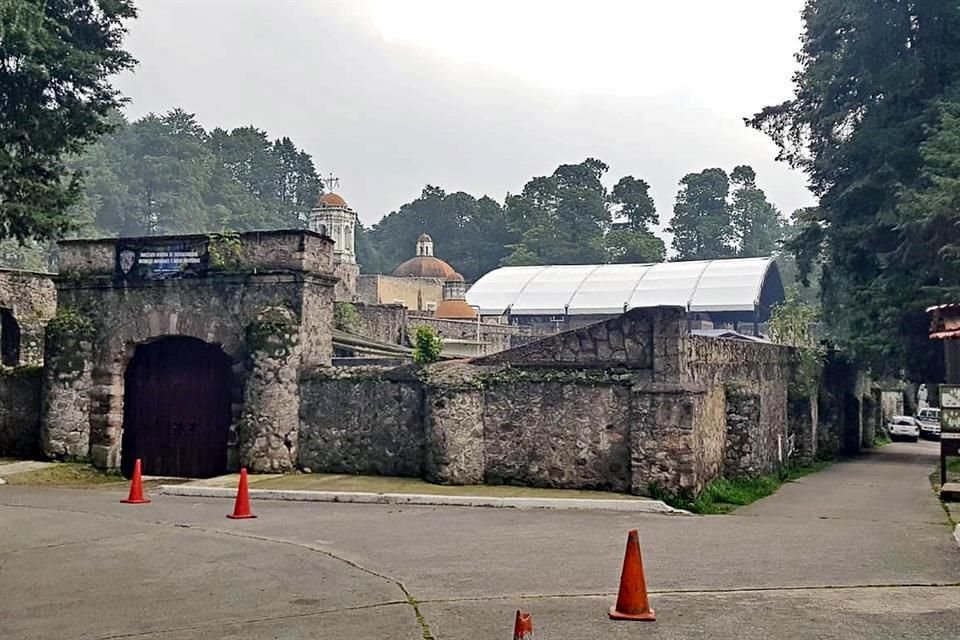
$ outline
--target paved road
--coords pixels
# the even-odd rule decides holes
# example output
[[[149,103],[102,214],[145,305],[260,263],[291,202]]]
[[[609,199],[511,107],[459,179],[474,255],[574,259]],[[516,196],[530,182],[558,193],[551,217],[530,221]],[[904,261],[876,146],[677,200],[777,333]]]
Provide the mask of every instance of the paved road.
[[[258,639],[329,638],[478,640],[510,637],[513,612],[518,606],[533,611],[538,640],[602,638],[954,638],[960,623],[960,551],[954,546],[945,516],[926,480],[936,461],[936,444],[897,444],[786,486],[777,494],[729,516],[712,517],[263,502],[254,505],[258,520],[228,521],[229,501],[162,497],[145,506],[120,505],[118,491],[0,487],[0,637],[46,640],[53,638]],[[615,595],[626,531],[639,527],[657,623],[613,623],[604,616]]]

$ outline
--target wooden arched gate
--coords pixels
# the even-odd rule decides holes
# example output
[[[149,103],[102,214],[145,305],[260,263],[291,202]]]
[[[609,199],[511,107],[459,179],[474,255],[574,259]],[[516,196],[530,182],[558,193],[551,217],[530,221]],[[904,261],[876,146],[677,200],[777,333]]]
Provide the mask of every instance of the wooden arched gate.
[[[226,472],[227,446],[231,416],[231,361],[219,347],[194,338],[174,336],[139,345],[125,373],[124,414],[122,441],[122,472],[129,478],[136,458],[141,458],[145,475],[184,477],[209,477]]]

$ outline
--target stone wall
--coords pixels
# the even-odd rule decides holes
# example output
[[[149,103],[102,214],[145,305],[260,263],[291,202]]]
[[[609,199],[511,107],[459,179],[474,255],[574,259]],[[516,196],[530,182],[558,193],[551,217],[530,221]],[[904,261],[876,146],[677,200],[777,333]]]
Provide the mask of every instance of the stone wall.
[[[790,431],[788,424],[788,395],[793,368],[793,349],[779,345],[720,339],[697,336],[686,336],[683,340],[683,376],[688,381],[712,387],[725,387],[727,401],[726,426],[729,446],[736,450],[726,452],[726,475],[758,475],[772,472],[781,465]]]
[[[417,380],[402,370],[388,374],[382,370],[352,367],[344,369],[323,369],[306,374],[301,381],[299,464],[303,468],[318,472],[412,476],[421,476],[424,453],[423,389]]]
[[[19,329],[18,357],[15,362],[3,362],[8,366],[31,365],[41,365],[43,360],[43,344],[44,328],[56,311],[56,291],[51,275],[0,269],[0,310],[5,310],[11,314]],[[0,324],[0,335],[3,330]]]
[[[41,382],[41,371],[34,367],[22,367],[15,369],[0,370],[0,456],[24,458],[37,458],[40,454],[40,434],[39,425]]]
[[[653,369],[653,338],[654,322],[653,315],[646,310],[638,309],[600,323],[551,336],[514,349],[474,360],[475,364],[486,366],[508,364],[520,366],[602,368],[621,366],[633,369]]]
[[[357,280],[359,276],[359,267],[356,263],[336,262],[333,268],[333,274],[338,280],[335,287],[335,298],[337,301],[352,302],[358,299],[357,288]]]
[[[358,319],[354,326],[344,328],[345,331],[376,341],[390,344],[405,345],[407,341],[407,331],[408,321],[406,308],[401,305],[383,305],[360,303],[354,303],[358,315]]]
[[[675,309],[634,310],[617,318],[468,362],[451,362],[372,373],[347,369],[326,370],[321,379],[305,381],[301,396],[312,398],[301,417],[301,465],[319,471],[421,475],[430,481],[450,484],[499,483],[559,488],[601,489],[646,494],[655,489],[694,496],[720,475],[740,476],[769,473],[779,465],[779,452],[788,432],[787,392],[791,369],[791,349],[773,345],[686,336],[682,330],[682,311]]]
[[[480,322],[480,340],[487,355],[524,345],[542,338],[544,334],[539,334],[532,328],[522,326]],[[458,340],[476,340],[478,326],[476,321],[443,319],[420,315],[410,315],[407,322],[407,335],[414,335],[417,326],[426,325],[434,328],[442,338]]]
[[[631,389],[612,378],[601,383],[579,384],[575,381],[551,381],[496,385],[485,390],[483,396],[483,434],[485,469],[484,481],[493,484],[517,484],[536,487],[597,489],[626,492],[630,490],[630,419]]]
[[[882,424],[887,424],[894,416],[901,415],[905,415],[904,391],[900,390],[880,390],[881,417]]]

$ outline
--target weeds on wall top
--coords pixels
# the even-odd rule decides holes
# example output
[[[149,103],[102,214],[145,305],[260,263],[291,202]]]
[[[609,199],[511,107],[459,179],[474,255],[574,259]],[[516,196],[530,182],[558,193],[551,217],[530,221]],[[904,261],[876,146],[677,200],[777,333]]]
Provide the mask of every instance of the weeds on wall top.
[[[209,235],[208,249],[211,268],[219,270],[230,270],[240,267],[242,242],[238,233],[233,231],[222,231],[224,232]]]
[[[773,342],[796,348],[796,371],[791,383],[792,391],[809,398],[815,395],[819,386],[825,354],[823,347],[817,341],[811,329],[818,318],[818,312],[814,307],[801,299],[796,288],[791,288],[784,302],[774,307],[769,324],[769,332]]]
[[[336,302],[334,306],[334,325],[337,330],[354,333],[360,321],[360,315],[356,308],[353,304],[346,302]]]

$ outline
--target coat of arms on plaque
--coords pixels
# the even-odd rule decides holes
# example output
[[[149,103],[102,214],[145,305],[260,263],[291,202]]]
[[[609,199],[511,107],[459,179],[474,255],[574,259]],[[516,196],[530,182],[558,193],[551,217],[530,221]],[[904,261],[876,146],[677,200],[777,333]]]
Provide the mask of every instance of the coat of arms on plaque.
[[[132,250],[123,250],[119,255],[120,268],[123,274],[128,274],[133,266],[136,255]]]

